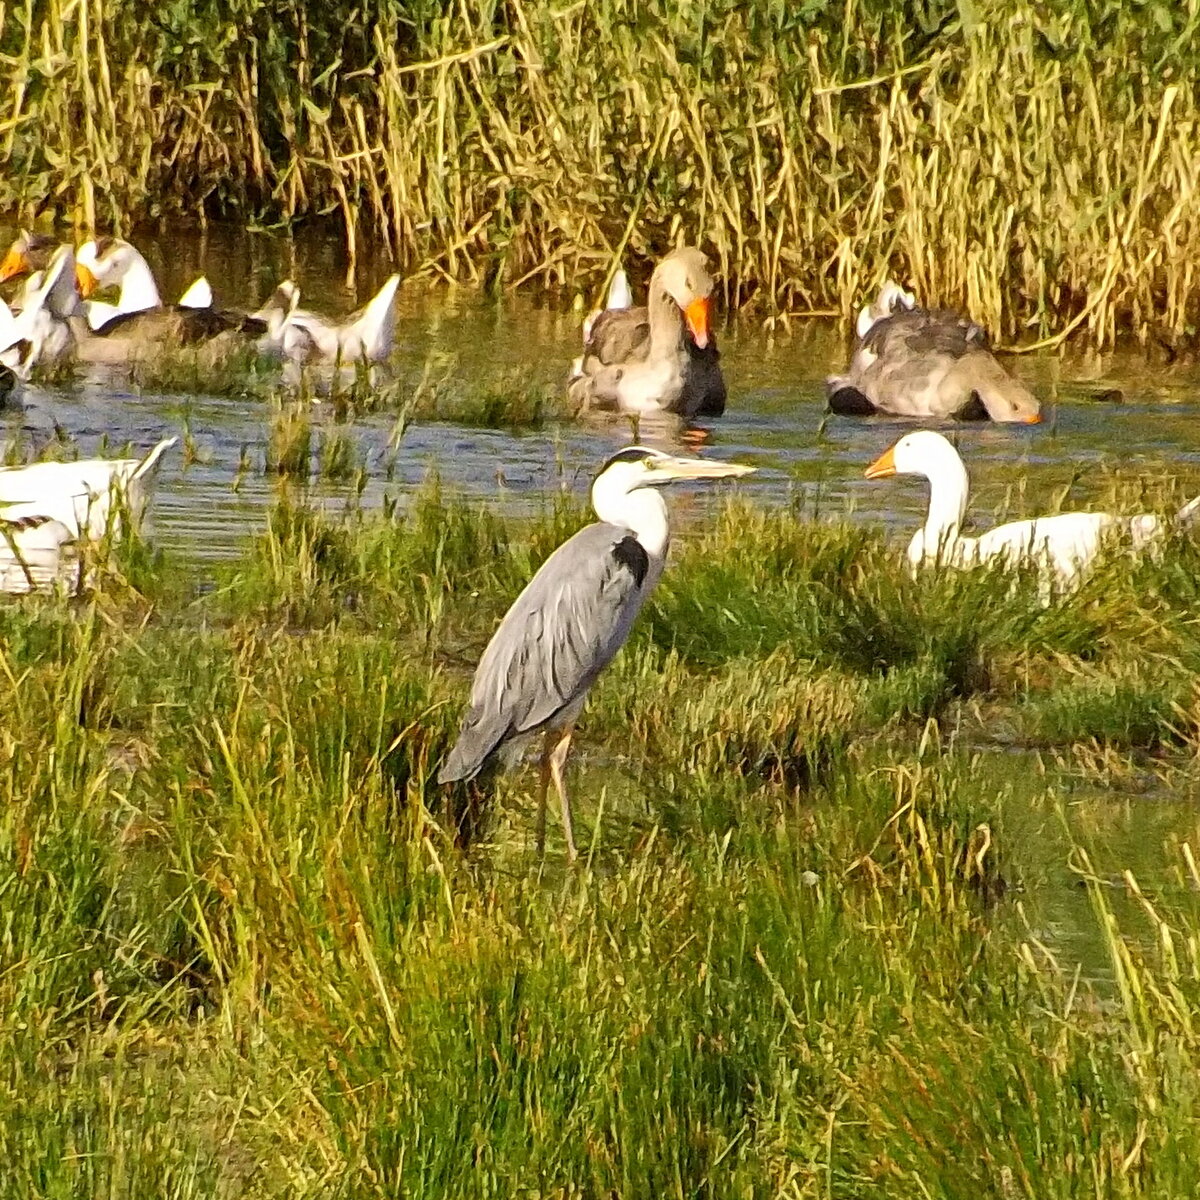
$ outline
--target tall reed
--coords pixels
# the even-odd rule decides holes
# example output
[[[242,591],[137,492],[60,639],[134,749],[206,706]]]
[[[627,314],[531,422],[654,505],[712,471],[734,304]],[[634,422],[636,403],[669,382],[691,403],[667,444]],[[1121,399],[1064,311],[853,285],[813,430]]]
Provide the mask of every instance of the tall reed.
[[[0,138],[9,164],[0,201],[30,210],[47,205],[88,228],[209,214],[270,223],[336,213],[352,256],[372,238],[408,270],[505,287],[528,282],[598,291],[612,258],[651,259],[680,236],[711,249],[730,301],[771,317],[814,311],[848,312],[888,272],[911,282],[929,302],[960,302],[1007,339],[1074,334],[1107,346],[1123,331],[1177,337],[1200,324],[1194,269],[1200,239],[1196,0],[1131,7],[1118,0],[906,5],[887,0],[801,5],[725,0],[610,0],[562,6],[546,0],[369,0],[364,4],[215,0],[166,8],[149,0],[29,0],[0,13],[0,49],[11,61],[0,94]]]

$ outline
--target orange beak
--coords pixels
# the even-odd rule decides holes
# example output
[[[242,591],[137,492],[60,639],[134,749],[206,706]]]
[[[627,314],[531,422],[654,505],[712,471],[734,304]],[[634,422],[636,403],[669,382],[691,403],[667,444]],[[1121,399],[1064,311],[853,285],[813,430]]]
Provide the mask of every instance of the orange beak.
[[[98,285],[98,280],[86,266],[77,263],[75,269],[76,278],[79,292],[82,298],[86,299],[94,293]]]
[[[26,273],[31,269],[29,264],[22,253],[15,248],[10,248],[0,265],[0,282],[6,281]]]
[[[707,296],[692,301],[683,311],[686,323],[690,333],[697,347],[702,349],[707,346],[710,334],[710,300]]]
[[[1024,418],[1023,417],[1023,422],[1027,424],[1033,424],[1040,423],[1042,419],[1040,412],[1038,412]]]
[[[878,479],[896,475],[896,470],[894,458],[894,447],[890,447],[866,468],[865,477],[869,479]]]

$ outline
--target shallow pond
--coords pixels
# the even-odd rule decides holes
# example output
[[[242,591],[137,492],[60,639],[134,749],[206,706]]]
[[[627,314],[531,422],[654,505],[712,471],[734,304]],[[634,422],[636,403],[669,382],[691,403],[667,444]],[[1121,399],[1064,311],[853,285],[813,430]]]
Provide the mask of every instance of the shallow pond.
[[[832,321],[799,322],[770,338],[749,321],[733,322],[720,335],[730,395],[728,416],[712,424],[708,444],[714,454],[756,463],[763,470],[745,488],[768,502],[801,492],[807,505],[911,527],[924,511],[924,486],[919,480],[865,481],[862,468],[910,425],[880,419],[824,418],[821,380],[844,361],[843,331]],[[976,511],[989,512],[1004,504],[1010,487],[1025,487],[1030,503],[1058,502],[1068,484],[1074,484],[1064,503],[1085,505],[1095,485],[1085,468],[1096,463],[1200,475],[1200,372],[1148,368],[1142,359],[1068,362],[1046,355],[1021,359],[1015,366],[1050,404],[1041,427],[959,426],[955,432],[973,476]],[[91,454],[103,438],[146,448],[161,436],[191,429],[201,460],[184,467],[179,453],[168,455],[159,478],[154,525],[160,544],[189,559],[229,556],[260,524],[275,482],[252,468],[233,491],[244,456],[261,468],[269,418],[261,403],[201,395],[135,394],[124,384],[98,379],[63,388],[31,387],[25,393],[25,412],[5,418],[10,436],[22,427],[35,443],[61,428]],[[419,423],[407,428],[390,482],[381,478],[395,416],[385,413],[359,418],[346,427],[371,478],[363,498],[367,506],[379,503],[386,491],[401,496],[436,467],[448,489],[520,509],[565,479],[582,491],[596,465],[631,436],[625,420],[599,426],[553,425],[532,432],[466,428],[447,423]],[[484,381],[506,378],[557,388],[578,348],[580,316],[521,296],[490,303],[469,292],[413,281],[400,288],[396,370],[416,380],[424,370]],[[263,234],[225,231],[171,242],[140,239],[167,298],[176,295],[201,271],[207,272],[220,304],[255,307],[284,275],[298,280],[306,304],[333,314],[353,309],[388,273],[385,263],[359,269],[357,293],[348,287],[339,247],[331,238],[296,242]],[[350,486],[321,483],[313,495],[334,501],[351,495]],[[1123,395],[1119,404],[1096,397],[1115,387]],[[644,441],[662,437],[643,427]]]
[[[1089,504],[1108,466],[1133,474],[1179,474],[1200,488],[1200,372],[1183,368],[1150,368],[1143,359],[1070,360],[1045,355],[1017,360],[1016,368],[1048,403],[1045,423],[1036,427],[958,426],[955,434],[973,475],[975,512],[989,513],[1008,503],[1036,506]],[[770,337],[749,321],[733,321],[720,334],[730,398],[728,416],[712,424],[706,444],[714,455],[757,464],[763,470],[743,487],[762,503],[802,499],[805,509],[887,522],[900,533],[920,522],[927,501],[923,483],[915,480],[866,481],[863,468],[911,424],[825,417],[821,380],[845,360],[844,331],[830,321],[799,322]],[[23,411],[5,415],[7,433],[38,443],[63,430],[88,455],[107,442],[146,449],[161,437],[191,431],[199,459],[185,466],[178,451],[167,456],[158,480],[153,519],[155,541],[201,571],[205,561],[233,556],[261,526],[278,483],[262,471],[270,413],[258,402],[203,395],[136,394],[127,386],[93,378],[67,387],[28,387]],[[547,490],[565,484],[583,493],[598,462],[631,438],[624,420],[601,426],[562,424],[516,433],[436,422],[409,425],[397,451],[391,445],[395,413],[359,417],[345,426],[370,477],[361,500],[368,507],[405,495],[436,469],[448,491],[520,511],[539,506]],[[1100,871],[1133,865],[1151,886],[1164,840],[1196,833],[1193,798],[1130,798],[1078,786],[1066,775],[1045,769],[1035,754],[1014,756],[1040,778],[1041,795],[1062,800],[1034,803],[1014,821],[1017,844],[1036,864],[1028,881],[1039,895],[1037,923],[1091,974],[1106,970],[1085,894],[1064,864],[1063,810],[1071,829],[1112,850]],[[410,280],[400,290],[395,370],[416,380],[425,369],[486,381],[508,377],[557,388],[579,347],[580,315],[521,296],[488,302],[474,293]],[[348,287],[338,245],[331,241],[292,242],[263,234],[221,233],[171,244],[140,239],[168,299],[204,270],[224,305],[255,307],[285,275],[299,281],[306,305],[334,314],[360,304],[389,272],[385,263],[359,270],[357,292]],[[354,486],[323,481],[312,484],[312,498],[333,506],[356,499]],[[711,499],[683,500],[685,521]],[[315,426],[334,421],[326,405],[314,408]],[[644,427],[643,441],[665,436]]]

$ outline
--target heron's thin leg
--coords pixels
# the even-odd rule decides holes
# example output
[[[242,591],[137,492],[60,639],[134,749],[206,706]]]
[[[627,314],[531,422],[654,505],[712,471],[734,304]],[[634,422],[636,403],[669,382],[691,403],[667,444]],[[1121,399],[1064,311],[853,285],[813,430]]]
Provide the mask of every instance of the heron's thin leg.
[[[568,858],[572,863],[577,857],[577,851],[574,840],[572,815],[569,797],[564,778],[564,767],[573,732],[573,723],[558,731],[556,740],[548,755],[549,770],[560,800]]]
[[[556,734],[548,730],[545,734],[540,763],[540,771],[538,795],[538,806],[536,828],[536,843],[539,856],[544,855],[546,828],[547,796],[552,773],[551,762]]]

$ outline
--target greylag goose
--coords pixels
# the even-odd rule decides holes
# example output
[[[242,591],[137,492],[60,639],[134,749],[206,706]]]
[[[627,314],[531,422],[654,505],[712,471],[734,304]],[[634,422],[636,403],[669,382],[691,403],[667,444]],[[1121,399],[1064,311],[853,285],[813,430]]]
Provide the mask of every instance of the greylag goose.
[[[583,355],[568,384],[568,395],[581,408],[647,413],[667,411],[689,418],[721,415],[725,409],[726,390],[710,325],[710,307],[713,284],[704,255],[696,248],[684,247],[671,252],[659,263],[651,277],[647,307],[603,310],[593,323]]]
[[[846,415],[884,414],[922,418],[990,419],[995,421],[1034,423],[1040,420],[1040,404],[1034,395],[1004,369],[990,349],[985,331],[966,317],[950,311],[917,307],[912,296],[889,280],[875,303],[860,312],[856,326],[858,338],[847,374],[826,379],[826,391],[830,411]]]
[[[590,340],[592,327],[603,312],[628,309],[632,307],[632,295],[627,275],[623,268],[618,268],[610,284],[603,308],[591,312],[585,319],[583,325],[583,341],[585,348]]]
[[[969,492],[968,473],[955,447],[940,433],[925,430],[906,434],[865,469],[868,480],[903,474],[922,476],[930,483],[930,497],[927,519],[908,544],[907,559],[914,569],[935,564],[963,568],[996,561],[1010,567],[1033,565],[1038,571],[1045,600],[1054,591],[1067,591],[1077,586],[1106,543],[1125,538],[1134,549],[1144,549],[1163,537],[1171,526],[1191,522],[1200,508],[1200,496],[1183,506],[1171,519],[1152,514],[1116,515],[1104,512],[1072,512],[1002,524],[974,538],[961,533]]]

